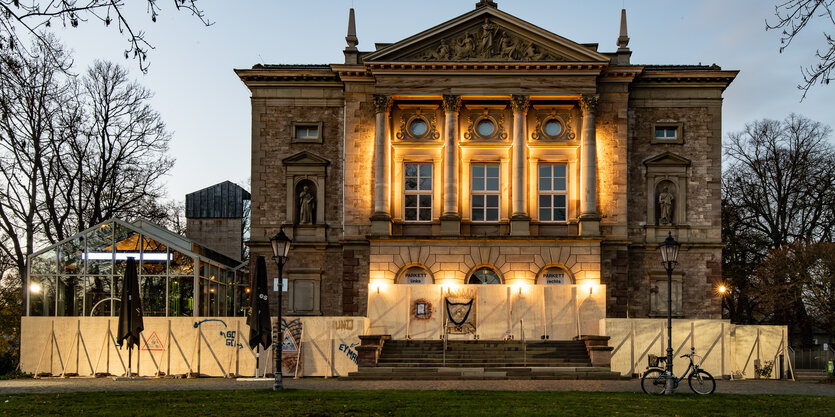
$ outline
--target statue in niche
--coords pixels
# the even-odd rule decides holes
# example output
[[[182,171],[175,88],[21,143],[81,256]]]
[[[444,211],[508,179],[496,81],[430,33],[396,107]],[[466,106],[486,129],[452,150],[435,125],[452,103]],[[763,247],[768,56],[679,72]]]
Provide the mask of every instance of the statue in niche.
[[[659,210],[660,208],[659,217],[659,224],[664,225],[668,225],[672,224],[673,203],[675,198],[671,190],[671,185],[664,185],[661,189],[658,198]]]
[[[299,210],[299,224],[313,224],[313,216],[315,204],[315,197],[306,184],[299,195],[299,200],[298,204]]]

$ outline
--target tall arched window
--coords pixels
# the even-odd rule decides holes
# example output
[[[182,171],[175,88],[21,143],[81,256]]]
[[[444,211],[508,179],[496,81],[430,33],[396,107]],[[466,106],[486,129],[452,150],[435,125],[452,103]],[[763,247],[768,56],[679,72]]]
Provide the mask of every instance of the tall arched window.
[[[500,276],[492,269],[487,267],[483,267],[478,269],[472,273],[468,279],[467,284],[502,284]]]

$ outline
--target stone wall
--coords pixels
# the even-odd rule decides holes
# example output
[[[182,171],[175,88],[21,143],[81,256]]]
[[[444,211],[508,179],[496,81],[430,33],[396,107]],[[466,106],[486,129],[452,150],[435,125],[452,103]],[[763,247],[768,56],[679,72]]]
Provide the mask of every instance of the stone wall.
[[[563,267],[572,277],[577,284],[597,284],[600,276],[600,243],[594,240],[547,241],[537,240],[517,240],[483,241],[462,239],[454,241],[388,240],[371,241],[370,254],[370,272],[372,280],[384,280],[393,282],[408,266],[422,266],[432,274],[435,283],[441,284],[446,283],[464,284],[471,273],[480,266],[493,267],[506,284],[533,284],[544,268],[552,266]]]

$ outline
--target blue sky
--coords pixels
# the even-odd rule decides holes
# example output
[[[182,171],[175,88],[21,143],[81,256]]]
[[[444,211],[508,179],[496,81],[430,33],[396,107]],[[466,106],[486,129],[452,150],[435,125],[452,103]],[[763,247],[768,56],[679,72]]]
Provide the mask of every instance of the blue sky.
[[[171,1],[162,2],[163,12],[155,24],[144,13],[144,7],[131,11],[135,29],[142,29],[156,49],[149,54],[150,71],[142,75],[134,60],[125,60],[122,53],[126,44],[113,27],[107,28],[95,21],[74,29],[58,29],[60,37],[74,50],[78,72],[95,59],[107,59],[128,66],[134,78],[156,93],[152,103],[173,133],[171,151],[178,161],[167,180],[170,199],[183,200],[185,194],[228,179],[243,185],[250,174],[250,144],[251,134],[249,92],[232,71],[259,63],[342,63],[349,7],[355,7],[360,50],[373,50],[374,42],[394,42],[472,10],[477,0],[424,0],[420,1],[366,0],[246,1],[200,0],[200,4],[214,25],[205,28],[198,20],[174,11]],[[599,43],[601,51],[615,51],[621,7],[627,8],[632,64],[718,64],[723,68],[742,71],[724,94],[723,135],[743,128],[746,122],[764,118],[781,119],[794,112],[835,127],[835,113],[832,109],[835,86],[817,86],[801,104],[801,92],[794,87],[801,81],[800,67],[817,62],[812,58],[816,48],[823,47],[823,31],[835,32],[835,28],[820,22],[812,23],[784,54],[779,53],[779,33],[765,30],[765,20],[774,20],[774,0],[705,0],[701,1],[615,0],[560,1],[556,0],[496,0],[500,9],[578,43]]]

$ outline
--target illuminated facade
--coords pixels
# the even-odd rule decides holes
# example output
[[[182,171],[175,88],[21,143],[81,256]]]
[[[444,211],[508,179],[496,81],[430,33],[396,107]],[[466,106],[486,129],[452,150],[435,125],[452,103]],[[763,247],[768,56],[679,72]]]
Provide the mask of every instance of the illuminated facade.
[[[259,65],[235,72],[252,92],[252,198],[251,255],[271,257],[268,239],[282,227],[294,241],[286,273],[285,315],[370,316],[376,314],[369,305],[377,294],[398,289],[411,307],[426,308],[414,298],[432,285],[460,292],[495,285],[506,285],[508,307],[514,285],[542,298],[530,308],[546,311],[551,287],[572,286],[574,292],[564,294],[567,301],[602,288],[599,305],[605,317],[666,317],[666,276],[655,247],[670,232],[684,245],[673,280],[674,313],[679,317],[720,318],[720,299],[712,294],[721,276],[720,198],[722,93],[738,73],[713,66],[661,66],[631,64],[624,11],[616,52],[599,52],[597,44],[578,44],[499,10],[493,1],[480,1],[472,11],[396,43],[378,44],[375,52],[359,52],[352,10],[343,65]]]

